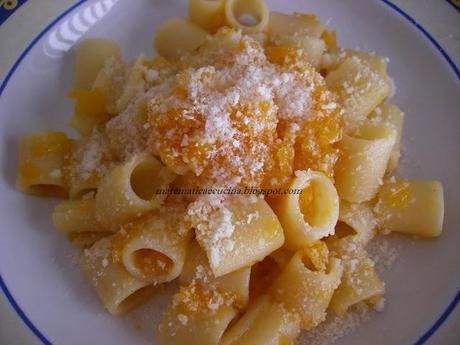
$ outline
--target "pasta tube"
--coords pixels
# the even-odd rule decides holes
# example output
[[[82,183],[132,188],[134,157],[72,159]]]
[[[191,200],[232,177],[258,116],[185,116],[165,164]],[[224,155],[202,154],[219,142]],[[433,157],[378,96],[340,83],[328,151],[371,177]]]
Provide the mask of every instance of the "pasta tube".
[[[364,249],[360,245],[353,235],[336,240],[329,241],[331,252],[342,260],[343,268],[343,274],[341,282],[334,294],[331,301],[331,307],[338,316],[343,316],[350,306],[362,301],[371,301],[376,297],[381,297],[385,291],[385,285],[378,276],[375,271],[373,262],[368,256]]]
[[[194,51],[205,42],[208,36],[208,32],[186,19],[177,17],[174,17],[169,19],[161,25],[156,34],[154,42],[154,46],[157,52],[163,57],[170,60],[176,60],[187,53],[191,53]]]
[[[52,132],[39,132],[27,135],[22,137],[19,143],[19,156],[18,173],[16,181],[16,185],[17,189],[25,193],[43,196],[55,196],[66,197],[68,192],[68,184],[65,177],[65,170],[73,143],[63,132]]]
[[[283,195],[280,201],[274,207],[285,232],[286,242],[286,246],[292,250],[295,250],[329,235],[334,233],[334,229],[339,215],[339,201],[337,193],[333,184],[324,174],[309,170],[306,172],[296,172],[296,176],[289,187],[292,189],[302,189],[302,194],[297,194]]]
[[[121,261],[128,272],[138,279],[156,284],[173,280],[178,277],[182,270],[184,263],[187,248],[191,235],[190,229],[186,228],[182,221],[184,215],[183,211],[175,207],[164,207],[157,212],[153,212],[139,220],[124,226],[124,231],[117,233],[114,240],[114,250],[113,255]]]
[[[265,31],[268,29],[269,15],[268,7],[263,0],[226,0],[225,5],[225,15],[226,21],[229,26],[242,31],[247,34],[251,34]],[[246,24],[242,23],[242,17],[244,15],[250,16],[257,21],[254,25]]]
[[[101,181],[98,188],[98,192],[96,196],[96,215],[97,219],[101,224],[110,229],[116,226],[132,220],[154,209],[159,208],[166,195],[160,195],[156,193],[158,188],[166,188],[174,178],[174,174],[167,169],[155,158],[147,153],[134,155],[128,162],[114,167]]]
[[[441,183],[437,181],[423,180],[395,181],[387,180],[379,191],[377,204],[374,209],[379,220],[379,225],[384,232],[394,231],[429,238],[441,235],[444,213],[444,208],[443,189]]]
[[[256,300],[248,309],[242,317],[234,324],[230,328],[224,335],[220,344],[223,345],[271,345],[288,344],[293,343],[300,332],[299,321],[299,317],[286,309],[281,304],[275,303],[269,295],[263,295]]]
[[[344,135],[343,139],[339,143],[342,154],[336,165],[336,187],[340,198],[350,202],[359,203],[370,200],[376,195],[385,173],[393,147],[396,141],[396,132],[394,129],[379,125],[371,125],[367,124],[358,128],[355,133]]]
[[[274,297],[275,301],[281,303],[290,310],[298,314],[301,319],[301,329],[308,330],[314,328],[326,318],[326,310],[329,304],[335,289],[339,286],[343,270],[342,264],[340,260],[335,258],[331,258],[326,271],[317,271],[312,268],[306,267],[311,265],[306,259],[303,251],[298,251],[292,258],[288,264],[274,282],[270,290],[270,294]]]
[[[91,90],[98,73],[103,66],[106,59],[113,57],[120,59],[121,55],[120,47],[114,41],[98,38],[96,39],[88,39],[81,42],[78,46],[76,51],[75,74],[75,80],[73,88],[73,91]]]
[[[262,198],[253,199],[241,197],[231,198],[220,208],[211,212],[207,218],[194,225],[196,229],[196,237],[199,244],[205,251],[211,268],[215,276],[218,277],[251,265],[261,260],[270,253],[283,245],[284,241],[283,231],[276,216],[268,204]]]
[[[191,21],[195,24],[208,31],[213,32],[217,31],[217,29],[223,25],[225,20],[224,10],[225,6],[225,0],[189,0],[188,4],[189,6],[189,17]]]
[[[112,238],[103,238],[97,242],[90,248],[83,251],[80,257],[79,265],[88,280],[96,290],[104,306],[111,314],[118,315],[124,314],[137,306],[153,295],[156,289],[153,285],[147,282],[139,280],[130,275],[124,268],[122,264],[114,262],[111,255]]]
[[[219,277],[214,276],[209,266],[207,259],[206,254],[196,241],[193,241],[188,249],[183,269],[179,278],[179,282],[183,285],[188,285],[194,281],[198,281],[209,286],[214,287],[220,291],[230,293],[233,295],[238,306],[242,307],[247,305],[249,298],[249,286],[251,271],[251,267],[245,267],[235,271]]]

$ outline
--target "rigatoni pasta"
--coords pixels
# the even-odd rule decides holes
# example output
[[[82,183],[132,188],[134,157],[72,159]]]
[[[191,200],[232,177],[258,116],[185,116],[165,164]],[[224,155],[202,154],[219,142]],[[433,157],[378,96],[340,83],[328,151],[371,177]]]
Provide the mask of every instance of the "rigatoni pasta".
[[[301,195],[296,194],[283,196],[275,207],[281,223],[285,232],[287,247],[295,250],[322,238],[334,233],[334,229],[339,215],[339,199],[333,183],[323,174],[318,172],[309,171],[305,172],[297,172],[296,176],[291,184],[291,188],[303,190]]]
[[[106,109],[106,103],[105,94],[98,90],[84,90],[80,91],[74,91],[69,94],[69,98],[74,99],[76,103],[75,108],[75,113],[71,118],[68,124],[80,134],[86,136],[90,135],[94,128],[107,122],[110,117]]]
[[[327,270],[321,271],[317,271],[309,265],[309,261],[305,259],[303,251],[298,251],[293,257],[274,282],[271,288],[270,292],[274,299],[288,308],[300,316],[300,325],[302,330],[309,330],[315,327],[325,319],[326,315],[326,311],[334,292],[339,285],[342,277],[343,268],[340,260],[335,258],[331,258],[328,264]]]
[[[55,208],[52,217],[54,227],[60,232],[67,235],[70,241],[78,246],[85,247],[89,246],[101,239],[108,236],[112,233],[109,229],[105,228],[96,220],[95,209],[95,201],[93,197],[88,197],[90,198],[79,200],[69,200],[59,203]]]
[[[101,225],[96,219],[95,208],[95,198],[87,198],[89,199],[77,200],[70,200],[62,202],[56,206],[52,216],[54,225],[57,230],[65,233],[84,232],[107,232],[108,230]]]
[[[277,12],[270,12],[268,31],[270,36],[276,39],[281,36],[293,36],[298,35],[298,37],[307,36],[309,37],[320,38],[327,26],[319,20],[315,15],[305,15],[297,13],[290,15]]]
[[[67,137],[65,133],[49,131],[27,135],[21,138],[19,145],[19,158],[18,173],[16,181],[16,188],[25,193],[43,196],[66,196],[68,192],[68,184],[66,180],[66,161],[71,153],[72,140]]]
[[[96,197],[96,218],[100,223],[109,228],[121,225],[154,209],[158,208],[165,196],[155,194],[156,188],[166,188],[174,178],[174,174],[166,168],[155,158],[147,154],[141,154],[133,156],[127,163],[116,166],[110,171],[106,175],[100,183]]]
[[[192,212],[191,221],[196,230],[196,238],[201,247],[205,250],[211,269],[216,277],[232,272],[260,261],[271,252],[281,247],[284,242],[284,236],[280,223],[270,207],[263,199],[252,200],[242,197],[231,198],[216,212],[209,212],[206,220],[196,217],[196,213]],[[238,251],[233,249],[238,247]]]
[[[330,240],[330,246],[332,253],[342,260],[343,266],[343,275],[340,284],[332,296],[331,305],[331,309],[340,316],[343,316],[349,307],[361,301],[368,301],[373,302],[377,301],[376,297],[382,299],[385,290],[385,286],[375,271],[374,264],[353,234],[342,238]]]
[[[398,232],[429,238],[441,235],[444,212],[442,185],[438,181],[397,179],[394,175],[401,155],[403,112],[387,100],[395,90],[387,71],[388,58],[338,46],[337,33],[313,14],[269,12],[264,0],[189,0],[189,18],[174,17],[166,20],[157,30],[153,45],[159,55],[151,59],[142,54],[131,61],[122,60],[120,47],[112,41],[97,39],[82,41],[76,51],[75,83],[68,96],[76,105],[70,124],[78,136],[73,140],[62,132],[40,132],[22,137],[19,146],[17,188],[28,194],[69,197],[56,206],[52,217],[56,229],[82,250],[78,264],[109,313],[120,316],[144,302],[164,286],[179,285],[155,334],[155,345],[292,345],[300,332],[315,329],[331,312],[342,318],[357,305],[383,309],[385,286],[369,253],[375,236]]]
[[[237,313],[236,309],[232,305],[232,301],[231,296],[220,293],[214,289],[209,290],[201,284],[191,284],[182,288],[173,298],[172,302],[164,314],[163,319],[159,327],[156,340],[159,345],[174,345],[178,344],[207,345],[219,344],[221,338],[229,323],[236,317]]]
[[[206,30],[211,32],[215,32],[219,27],[221,27],[225,20],[225,0],[190,0],[188,4],[189,8],[189,17],[192,22]]]
[[[215,277],[209,266],[206,254],[197,242],[193,241],[188,248],[185,262],[179,279],[180,285],[188,285],[195,281],[198,281],[207,286],[212,286],[220,291],[232,294],[235,299],[236,305],[242,307],[246,306],[249,300],[249,287],[251,271],[251,267],[245,267],[219,277]]]
[[[436,237],[441,234],[443,221],[444,210],[443,189],[441,183],[437,181],[423,180],[393,180],[389,179],[382,187],[379,192],[377,205],[375,209],[379,222],[379,227],[384,231],[393,231],[416,235],[423,237]]]
[[[221,341],[221,345],[255,345],[278,344],[288,344],[293,342],[300,332],[300,321],[297,315],[289,311],[281,304],[275,303],[269,295],[263,295],[256,300],[248,309],[244,315],[232,326],[224,334]]]
[[[340,204],[339,221],[336,227],[336,232],[339,236],[352,235],[357,235],[353,237],[363,245],[369,243],[376,234],[377,220],[372,208],[372,203],[350,203],[341,199]]]
[[[326,82],[329,89],[337,94],[343,107],[345,112],[345,117],[348,121],[350,126],[363,119],[371,113],[374,108],[390,95],[391,89],[391,85],[386,74],[382,72],[380,65],[376,66],[367,59],[355,55],[346,59],[338,68],[327,75]]]
[[[400,156],[402,131],[403,127],[404,113],[396,106],[392,104],[387,103],[383,103],[376,108],[370,115],[370,120],[372,123],[381,124],[393,128],[396,132],[396,140],[391,153],[387,168],[387,171],[393,171],[397,167]]]
[[[107,58],[112,57],[119,59],[121,58],[121,53],[120,48],[117,43],[107,39],[98,38],[96,39],[88,39],[81,42],[78,46],[76,52],[75,75],[75,79],[73,89],[73,91],[78,91],[91,90],[91,89],[99,71],[103,66],[104,63]]]
[[[288,35],[283,36],[277,36],[273,41],[274,45],[292,47],[304,51],[308,57],[307,61],[314,67],[317,67],[326,48],[326,44],[322,39],[314,37],[302,35]]]
[[[123,233],[118,232],[114,239],[114,247],[112,253],[115,260],[122,263],[127,271],[137,278],[155,284],[171,281],[178,277],[182,270],[188,245],[192,234],[185,224],[180,221],[183,216],[183,210],[176,207],[168,207],[155,211],[139,220],[125,225]]]
[[[352,202],[359,203],[371,200],[376,194],[383,180],[391,154],[393,148],[396,142],[397,133],[394,129],[381,125],[372,125],[364,124],[349,134],[345,134],[342,140],[339,144],[342,154],[336,165],[336,187],[340,198]]]
[[[163,23],[155,38],[154,46],[160,55],[171,60],[177,59],[186,53],[191,53],[204,43],[208,34],[205,30],[185,19],[181,18],[170,18],[167,22]]]
[[[241,30],[246,33],[257,33],[266,31],[268,27],[269,17],[269,12],[264,0],[225,0],[225,16],[226,22],[230,27]],[[252,20],[255,20],[255,23],[243,23],[243,15],[250,16]]]
[[[156,288],[150,283],[136,279],[127,272],[121,263],[114,262],[111,253],[112,238],[108,237],[100,240],[88,249],[84,250],[80,257],[79,265],[89,281],[95,288],[104,306],[111,314],[120,315],[127,312],[143,302],[155,292]]]

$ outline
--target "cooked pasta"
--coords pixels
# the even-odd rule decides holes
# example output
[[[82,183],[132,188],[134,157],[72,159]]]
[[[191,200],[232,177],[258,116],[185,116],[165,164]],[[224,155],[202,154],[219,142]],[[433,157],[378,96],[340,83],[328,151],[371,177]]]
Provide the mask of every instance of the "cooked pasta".
[[[206,254],[196,241],[193,241],[187,251],[187,254],[183,269],[179,278],[179,282],[183,285],[188,285],[194,281],[198,281],[208,286],[212,286],[220,291],[230,293],[234,296],[236,303],[240,306],[246,306],[249,299],[249,287],[251,268],[249,267],[245,267],[219,277],[215,277],[210,268],[207,259]]]
[[[92,133],[93,129],[107,122],[110,117],[106,109],[106,103],[105,94],[98,90],[83,90],[81,91],[74,91],[69,94],[69,98],[74,99],[76,103],[75,106],[75,113],[71,118],[69,122],[70,126],[76,130],[80,134],[84,136],[90,135]]]
[[[378,197],[378,202],[375,208],[379,221],[379,226],[385,231],[389,232],[393,231],[416,235],[423,237],[436,237],[441,234],[444,214],[444,208],[443,189],[441,183],[437,181],[421,180],[400,180],[398,181],[390,179],[381,187]]]
[[[192,22],[206,30],[211,32],[215,32],[218,28],[222,26],[225,20],[225,0],[190,0],[188,6],[189,4],[189,17]]]
[[[78,46],[76,52],[75,75],[75,79],[73,89],[74,92],[91,90],[94,82],[100,69],[101,69],[106,59],[113,57],[117,59],[121,59],[121,53],[120,48],[117,43],[110,40],[98,38],[99,39],[88,39],[81,42]]]
[[[208,290],[200,284],[192,284],[182,288],[173,298],[172,302],[164,314],[163,319],[160,325],[156,340],[159,345],[174,345],[179,344],[202,345],[212,345],[219,344],[221,337],[231,321],[236,317],[237,311],[232,305],[231,296],[226,295],[214,290]]]
[[[288,15],[276,12],[270,12],[268,31],[270,36],[276,39],[281,36],[299,36],[297,37],[307,36],[317,38],[321,37],[326,27],[315,15],[305,15],[297,13],[293,15]]]
[[[339,68],[344,61],[348,58],[355,57],[363,61],[371,67],[371,69],[380,75],[386,75],[387,71],[387,60],[383,57],[370,53],[365,53],[363,51],[345,48],[340,48],[336,46],[332,46],[322,57],[320,68],[321,68],[326,75]]]
[[[106,236],[111,235],[111,231],[110,231],[97,222],[95,214],[95,201],[93,197],[81,200],[67,200],[60,203],[55,207],[52,217],[54,226],[58,231],[66,234],[71,242],[82,247],[86,247],[91,245]]]
[[[340,260],[335,258],[331,258],[326,271],[316,271],[305,257],[303,251],[298,251],[293,257],[274,282],[271,288],[271,293],[275,300],[282,304],[292,311],[299,315],[301,329],[306,330],[312,329],[324,320],[326,316],[326,311],[334,292],[340,283],[343,270],[342,264]]]
[[[122,315],[144,302],[164,286],[178,287],[155,334],[155,345],[292,345],[302,331],[310,332],[333,313],[340,319],[357,308],[383,309],[386,289],[371,255],[375,237],[397,232],[429,238],[441,235],[444,212],[442,183],[429,180],[403,180],[391,175],[398,171],[404,113],[388,99],[396,89],[387,73],[388,58],[340,46],[336,31],[311,14],[269,12],[264,0],[188,0],[188,18],[170,17],[157,30],[153,44],[159,56],[150,59],[142,54],[130,61],[123,60],[117,43],[102,39],[82,40],[76,51],[75,83],[68,96],[76,105],[70,124],[78,136],[73,140],[62,132],[39,132],[20,139],[17,189],[24,193],[69,198],[56,205],[52,217],[55,228],[81,250],[79,265],[109,314]]]
[[[303,50],[306,54],[308,58],[307,60],[313,67],[317,67],[326,48],[325,42],[321,39],[314,37],[307,36],[301,35],[303,36],[298,37],[298,35],[287,35],[283,36],[278,36],[272,41],[275,45],[291,47]]]
[[[84,250],[81,255],[79,264],[89,281],[95,288],[104,306],[111,314],[118,315],[123,314],[140,304],[153,295],[156,289],[153,284],[139,280],[135,278],[127,272],[121,263],[114,262],[111,253],[112,238],[108,237],[100,240],[88,249]]]
[[[403,127],[404,113],[396,106],[392,104],[387,103],[383,103],[373,111],[374,112],[370,115],[370,119],[372,123],[381,124],[393,128],[396,132],[396,141],[393,147],[387,167],[387,171],[392,171],[398,166],[398,162],[400,157],[402,131]]]
[[[107,134],[99,131],[94,131],[90,136],[81,138],[74,143],[72,152],[69,155],[68,168],[69,174],[68,178],[70,199],[79,199],[89,194],[95,194],[101,179],[106,174],[110,167],[114,164],[112,155],[108,146],[109,140]]]
[[[348,202],[344,200],[341,200],[340,204],[339,221],[336,227],[336,233],[340,236],[342,231],[342,235],[356,235],[355,240],[360,242],[362,245],[366,245],[375,236],[376,232],[377,220],[372,209],[372,205],[369,203],[361,203],[357,204]]]
[[[300,248],[322,238],[334,233],[334,228],[338,219],[339,211],[339,200],[334,185],[324,174],[318,172],[309,171],[305,172],[297,172],[296,176],[291,184],[291,189],[301,189],[303,194],[297,195],[289,195],[283,196],[275,208],[281,223],[285,232],[286,240],[286,245],[293,250]]]
[[[40,132],[21,137],[19,144],[19,156],[18,173],[16,181],[16,188],[25,193],[43,196],[66,196],[68,192],[68,187],[65,170],[66,162],[71,152],[72,144],[72,140],[67,137],[65,133],[59,132]]]
[[[341,142],[339,143],[342,154],[336,166],[336,180],[335,184],[340,198],[352,202],[359,203],[370,200],[374,198],[382,181],[387,168],[391,153],[396,141],[396,131],[392,128],[380,125],[368,125],[366,124],[361,126],[352,133],[345,134]]]
[[[123,233],[118,232],[114,239],[114,247],[112,255],[119,261],[122,262],[127,271],[137,278],[155,284],[171,281],[179,276],[183,267],[188,244],[190,240],[191,233],[180,220],[183,216],[183,210],[172,207],[164,207],[158,211],[150,214],[137,221],[125,225]]]
[[[96,219],[95,208],[95,198],[88,198],[90,199],[78,200],[72,200],[64,201],[57,205],[52,216],[54,225],[57,230],[68,234],[78,232],[108,232],[108,230],[101,225]]]
[[[268,27],[269,19],[269,12],[264,0],[225,0],[225,14],[226,22],[230,27],[241,30],[246,33],[256,33],[266,31]],[[244,15],[249,16],[247,19],[255,20],[255,23],[244,23]]]
[[[373,298],[383,296],[385,286],[376,273],[374,268],[374,264],[365,251],[359,244],[354,235],[350,235],[343,238],[331,240],[330,245],[332,253],[342,260],[343,268],[343,274],[340,285],[335,291],[331,301],[331,309],[340,316],[343,316],[349,307],[362,301],[367,301],[374,302]]]
[[[350,126],[354,126],[358,121],[362,120],[371,113],[374,108],[390,95],[391,89],[391,85],[386,73],[386,66],[383,74],[379,64],[377,67],[373,62],[358,55],[355,55],[345,59],[338,68],[327,75],[326,82],[329,89],[337,94],[345,112],[345,118]]]
[[[230,198],[217,212],[210,212],[204,220],[197,216],[194,209],[191,218],[192,223],[196,230],[196,237],[199,244],[205,251],[211,268],[215,276],[219,277],[223,275],[253,264],[261,260],[271,252],[281,247],[284,242],[283,230],[276,216],[268,204],[262,199],[251,200],[243,197]]]
[[[279,344],[291,344],[300,332],[299,319],[296,314],[289,311],[280,304],[273,302],[269,295],[263,295],[255,301],[238,321],[225,332],[220,344],[225,345],[256,345]]]
[[[177,18],[171,18],[160,27],[155,38],[154,47],[161,56],[173,60],[178,59],[186,53],[191,53],[197,49],[206,39],[208,32],[186,19],[175,17]]]
[[[141,154],[133,156],[127,163],[116,166],[101,180],[96,197],[96,219],[102,224],[108,228],[123,224],[152,210],[159,207],[165,196],[159,195],[155,193],[158,188],[165,188],[174,179],[174,175],[155,158],[147,154]]]

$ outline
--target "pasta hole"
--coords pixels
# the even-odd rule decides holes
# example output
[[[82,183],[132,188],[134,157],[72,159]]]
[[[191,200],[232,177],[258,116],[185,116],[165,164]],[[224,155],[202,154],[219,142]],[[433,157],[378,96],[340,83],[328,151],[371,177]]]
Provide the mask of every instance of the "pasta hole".
[[[302,258],[302,262],[307,269],[311,271],[317,271],[317,270],[311,259],[310,259],[308,255],[303,255]]]
[[[96,195],[97,189],[93,188],[86,188],[77,192],[73,195],[72,196],[73,199],[80,199],[83,197],[89,197],[87,198],[93,197]],[[92,196],[91,195],[92,193]]]
[[[136,166],[132,172],[130,179],[131,187],[135,194],[140,198],[144,200],[151,200],[156,193],[157,189],[161,186],[162,182],[161,176],[158,176],[161,168],[160,164],[154,159],[148,159]]]
[[[65,198],[69,197],[67,192],[63,187],[55,185],[45,184],[36,184],[29,187],[28,186],[27,192],[34,195],[48,197],[56,197]]]
[[[260,21],[260,19],[249,13],[242,13],[238,18],[238,20],[242,25],[250,27],[258,25]]]
[[[81,247],[88,247],[104,237],[108,236],[112,233],[108,232],[74,232],[68,234],[68,239],[74,244]]]
[[[327,192],[317,180],[311,179],[305,189],[304,187],[299,197],[299,204],[300,210],[303,215],[305,221],[312,227],[321,227],[327,224],[330,215],[329,198],[330,197]]]
[[[236,0],[228,0],[227,11],[227,16],[231,18],[243,27],[250,28],[256,27],[264,21],[264,7],[260,1]]]
[[[154,276],[163,275],[170,271],[173,265],[173,261],[169,257],[162,253],[158,251],[151,249],[141,249],[134,251],[133,256],[135,266],[146,276],[150,277]]]
[[[348,236],[357,234],[356,233],[356,232],[352,227],[345,223],[339,221],[336,226],[335,229],[335,234],[338,238],[342,238]]]
[[[275,277],[279,274],[280,270],[279,266],[275,260],[269,256],[266,256],[262,261],[257,263],[251,267],[251,272],[249,286],[249,291],[250,299],[256,298],[264,293],[271,285]]]

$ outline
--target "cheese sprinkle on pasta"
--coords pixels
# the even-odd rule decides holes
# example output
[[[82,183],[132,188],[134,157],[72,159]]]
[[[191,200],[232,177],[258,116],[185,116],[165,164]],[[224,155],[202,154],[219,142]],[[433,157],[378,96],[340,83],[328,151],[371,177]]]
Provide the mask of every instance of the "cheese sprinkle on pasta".
[[[153,153],[160,156],[167,166],[177,173],[200,177],[200,182],[217,185],[234,186],[250,185],[255,186],[267,185],[278,186],[288,181],[295,166],[314,167],[330,174],[337,155],[332,145],[340,138],[340,126],[331,129],[330,137],[316,138],[315,131],[317,126],[328,128],[331,122],[340,123],[340,111],[331,94],[325,88],[323,79],[306,61],[306,56],[300,51],[291,48],[265,50],[260,44],[248,36],[227,28],[220,31],[201,47],[197,54],[184,57],[179,63],[182,67],[172,82],[152,99],[149,104],[150,133],[149,146]],[[308,138],[307,143],[300,144],[300,138]]]

